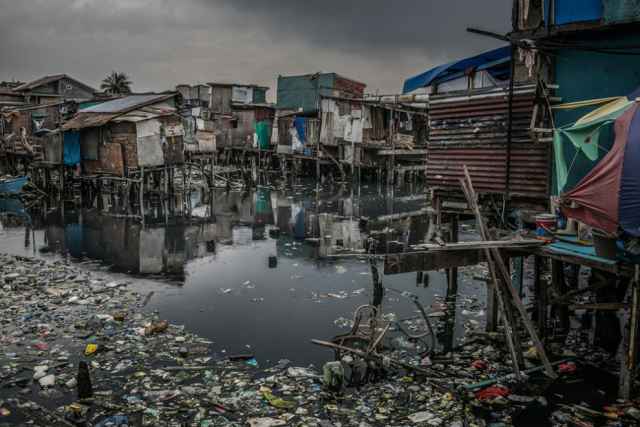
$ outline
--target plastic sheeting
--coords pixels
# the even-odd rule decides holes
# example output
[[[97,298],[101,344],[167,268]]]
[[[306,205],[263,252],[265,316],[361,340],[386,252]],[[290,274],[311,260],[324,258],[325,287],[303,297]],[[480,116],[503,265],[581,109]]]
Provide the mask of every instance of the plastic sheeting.
[[[493,78],[503,80],[509,77],[509,65],[511,57],[511,48],[506,46],[483,53],[475,56],[452,62],[436,67],[414,77],[408,79],[404,82],[403,93],[408,93],[421,88],[430,86],[435,83],[439,84],[459,78],[470,69],[481,71],[485,70],[490,73]]]
[[[625,203],[625,209],[638,205],[640,182],[640,169],[636,164],[632,164],[634,157],[627,163],[625,157],[625,151],[629,144],[636,145],[640,144],[640,139],[630,139],[632,123],[637,127],[638,123],[634,118],[638,110],[638,106],[634,104],[633,108],[628,109],[615,123],[615,131],[616,139],[613,147],[609,152],[574,189],[562,196],[565,201],[573,202],[577,206],[572,208],[564,207],[563,211],[567,217],[577,219],[584,223],[609,233],[616,233],[618,229],[620,211],[623,209],[621,203]],[[633,213],[627,212],[626,226],[639,231],[640,209]],[[623,163],[628,164],[626,172],[631,174],[627,181],[627,187],[634,187],[636,192],[622,195],[621,185],[625,180],[623,176]]]
[[[554,149],[556,182],[558,195],[564,190],[575,167],[578,156],[584,156],[588,162],[596,162],[609,146],[612,139],[613,123],[634,103],[625,99],[621,101],[617,101],[604,106],[581,119],[574,125],[557,129],[554,134]],[[586,163],[583,158],[579,161]],[[575,177],[571,182],[576,182]]]
[[[267,121],[260,121],[255,124],[255,130],[257,138],[257,144],[260,149],[264,150],[269,149],[270,145],[270,123]]]
[[[81,163],[80,140],[80,132],[64,132],[63,156],[63,160],[65,165],[70,166],[75,166]]]
[[[162,147],[161,128],[162,126],[160,121],[156,119],[152,119],[136,123],[138,164],[145,167],[154,166],[159,166],[164,164],[164,153]]]
[[[619,221],[620,225],[624,231],[636,237],[640,237],[640,115],[635,107],[635,113],[632,118],[629,127],[623,162],[622,173],[619,195]]]

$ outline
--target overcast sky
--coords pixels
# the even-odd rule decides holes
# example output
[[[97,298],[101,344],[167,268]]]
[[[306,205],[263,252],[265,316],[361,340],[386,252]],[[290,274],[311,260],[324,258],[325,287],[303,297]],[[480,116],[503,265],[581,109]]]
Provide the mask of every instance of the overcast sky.
[[[160,91],[174,88],[175,84],[217,81],[255,83],[271,86],[273,97],[277,75],[323,72],[336,72],[368,84],[368,92],[399,93],[404,79],[438,64],[500,46],[499,42],[466,32],[466,27],[473,26],[505,33],[510,28],[511,0],[158,0],[0,0],[0,80],[30,80],[46,74],[66,73],[95,87],[110,70],[126,72],[133,82],[134,91]]]

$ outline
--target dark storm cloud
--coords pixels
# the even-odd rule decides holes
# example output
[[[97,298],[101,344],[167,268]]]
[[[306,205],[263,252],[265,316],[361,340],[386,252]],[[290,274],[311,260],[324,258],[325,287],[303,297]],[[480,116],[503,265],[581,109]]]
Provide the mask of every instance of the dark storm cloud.
[[[335,71],[367,82],[371,91],[397,92],[405,78],[442,62],[497,46],[495,41],[466,33],[466,26],[475,26],[504,32],[509,28],[510,0],[398,0],[318,1],[290,0],[0,0],[0,79],[30,79],[46,74],[65,72],[94,85],[111,69],[123,70],[132,76],[135,90],[163,90],[182,82],[203,82],[215,80],[254,82],[273,86],[277,75],[321,71]]]
[[[385,52],[410,48],[425,50],[434,49],[455,52],[467,52],[475,47],[483,47],[493,42],[465,33],[466,26],[478,26],[504,32],[509,28],[510,0],[364,0],[357,1],[341,0],[308,1],[292,0],[266,1],[262,0],[235,0],[230,3],[235,9],[261,17],[263,22],[271,28],[273,33],[289,37],[299,37],[321,46],[366,48]],[[216,0],[201,0],[213,4]]]

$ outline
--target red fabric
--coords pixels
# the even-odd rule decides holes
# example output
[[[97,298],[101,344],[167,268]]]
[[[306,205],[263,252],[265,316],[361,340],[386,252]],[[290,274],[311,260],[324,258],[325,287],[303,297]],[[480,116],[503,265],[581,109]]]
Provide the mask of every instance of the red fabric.
[[[619,194],[625,149],[628,139],[629,127],[638,107],[635,105],[618,118],[615,124],[615,141],[611,150],[578,184],[574,189],[562,195],[563,200],[575,202],[576,208],[563,207],[562,211],[567,217],[576,219],[593,227],[613,234],[617,232],[619,220]]]
[[[495,385],[487,388],[476,393],[476,398],[479,400],[492,400],[499,397],[506,397],[511,393],[509,389],[505,387],[499,385]]]

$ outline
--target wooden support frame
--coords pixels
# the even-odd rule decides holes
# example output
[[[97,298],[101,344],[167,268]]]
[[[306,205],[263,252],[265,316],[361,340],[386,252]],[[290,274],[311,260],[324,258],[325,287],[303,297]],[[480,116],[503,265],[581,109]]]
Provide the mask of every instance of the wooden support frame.
[[[510,301],[519,312],[520,317],[532,340],[539,356],[544,365],[546,374],[550,377],[555,379],[557,376],[547,356],[544,348],[532,323],[529,319],[526,310],[515,289],[511,286],[506,286],[507,289],[501,289],[498,293],[499,296],[503,290],[506,296],[510,294]],[[465,178],[460,180],[464,192],[468,202],[475,214],[478,227],[483,240],[489,240],[489,236],[484,223],[477,201],[477,197],[475,193],[470,175],[467,166],[463,166]],[[511,282],[511,277],[498,249],[487,249],[485,252],[496,287],[501,286],[496,277],[495,266],[497,266],[503,282],[507,284]],[[504,328],[507,332],[509,328]]]

